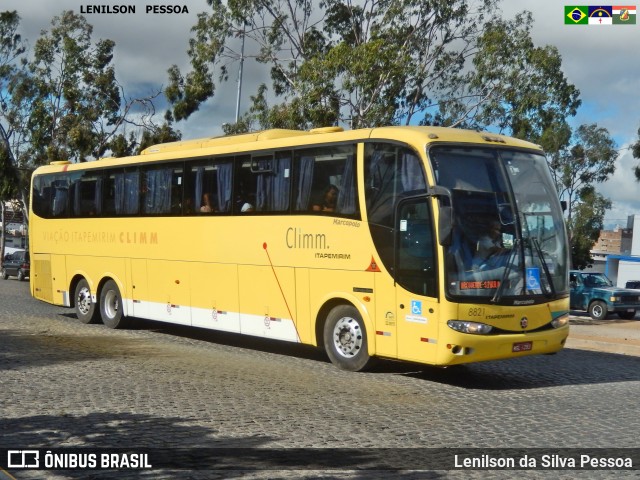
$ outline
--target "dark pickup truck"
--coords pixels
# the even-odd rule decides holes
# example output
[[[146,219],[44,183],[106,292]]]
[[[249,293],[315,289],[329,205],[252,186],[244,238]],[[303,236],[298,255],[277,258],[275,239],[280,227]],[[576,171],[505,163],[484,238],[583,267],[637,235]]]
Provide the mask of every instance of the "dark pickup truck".
[[[609,313],[613,312],[623,319],[634,319],[637,310],[640,310],[640,291],[615,287],[611,281],[602,273],[589,273],[581,271],[570,271],[570,309],[587,311],[592,319],[598,320],[605,319]]]

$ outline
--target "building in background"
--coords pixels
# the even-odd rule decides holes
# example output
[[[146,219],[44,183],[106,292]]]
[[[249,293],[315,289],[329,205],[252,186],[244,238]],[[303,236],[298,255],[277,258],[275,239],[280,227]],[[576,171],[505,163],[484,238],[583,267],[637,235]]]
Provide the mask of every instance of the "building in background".
[[[627,281],[634,280],[640,280],[640,215],[629,215],[626,228],[617,228],[611,231],[602,231],[599,239],[591,252],[594,259],[598,263],[594,263],[595,270],[604,265],[604,273],[619,287],[624,287]]]

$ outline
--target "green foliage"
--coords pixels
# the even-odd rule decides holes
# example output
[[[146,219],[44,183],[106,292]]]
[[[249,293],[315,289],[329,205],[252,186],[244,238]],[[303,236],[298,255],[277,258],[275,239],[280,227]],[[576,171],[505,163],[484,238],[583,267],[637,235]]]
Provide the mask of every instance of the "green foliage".
[[[479,95],[475,122],[480,125],[494,125],[516,137],[539,143],[549,135],[549,131],[566,130],[566,118],[574,116],[581,103],[578,90],[568,82],[562,71],[562,60],[557,48],[553,46],[536,47],[531,38],[532,18],[530,12],[524,12],[511,21],[499,19],[488,22],[478,42],[479,51],[473,58],[474,69],[469,75],[467,81],[471,94]]]
[[[596,185],[605,181],[614,173],[616,160],[619,154],[608,130],[595,124],[580,125],[573,135],[566,125],[554,130],[548,129],[544,132],[543,137],[549,164],[560,198],[567,201],[567,223],[572,251],[573,267],[586,266],[591,261],[590,250],[597,239],[603,223],[604,214],[611,206],[611,201],[594,192]]]
[[[573,233],[571,241],[571,248],[572,264],[573,268],[584,269],[593,263],[590,251],[600,235],[600,231],[604,228],[603,221],[606,211],[611,208],[612,204],[610,200],[595,192],[594,188],[585,188],[581,193],[581,201],[576,205],[575,214],[572,218],[569,224],[569,229]]]
[[[12,162],[12,158],[6,143],[0,141],[0,201],[6,201],[11,200],[17,197],[18,189],[17,191],[18,181],[17,171]]]
[[[614,173],[616,160],[619,154],[614,141],[606,128],[600,127],[594,124],[580,126],[567,143],[561,144],[566,140],[566,132],[560,132],[557,137],[553,138],[549,135],[545,138],[549,141],[555,140],[562,145],[560,150],[549,155],[550,166],[560,197],[568,200],[568,219],[571,220],[573,211],[577,204],[582,201],[583,192],[593,188],[595,184],[604,182]]]
[[[248,122],[264,128],[274,125],[305,128],[343,123],[354,128],[393,124],[428,123],[454,124],[461,121],[450,114],[468,114],[463,96],[468,99],[468,91],[463,91],[469,80],[465,69],[476,51],[486,17],[495,17],[497,0],[366,0],[355,5],[352,1],[324,0],[318,5],[308,0],[230,0],[226,2],[209,0],[211,10],[199,16],[189,48],[192,70],[184,76],[174,65],[169,71],[169,85],[165,93],[173,106],[173,119],[185,119],[214,94],[211,72],[219,68],[220,80],[228,79],[227,64],[239,58],[234,49],[239,35],[244,35],[254,51],[253,57],[270,68],[271,82],[270,104],[265,86],[254,96]],[[440,112],[434,119],[429,112],[439,108]],[[454,104],[450,99],[460,97],[460,101]]]
[[[11,91],[14,104],[19,105],[27,104],[29,109],[28,119],[22,128],[29,133],[29,146],[26,153],[35,166],[55,159],[68,159],[74,161],[86,161],[90,156],[97,157],[103,149],[109,135],[108,128],[118,122],[121,105],[120,91],[115,78],[115,71],[112,64],[114,43],[110,40],[100,40],[94,43],[91,39],[92,29],[85,18],[70,11],[66,11],[53,19],[51,30],[43,32],[34,45],[33,57]]]

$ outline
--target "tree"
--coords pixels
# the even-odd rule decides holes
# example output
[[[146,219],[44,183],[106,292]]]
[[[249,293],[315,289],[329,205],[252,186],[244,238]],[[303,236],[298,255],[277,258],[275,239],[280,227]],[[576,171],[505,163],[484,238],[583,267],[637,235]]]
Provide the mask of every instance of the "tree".
[[[184,76],[175,66],[169,71],[170,81],[166,93],[173,106],[174,119],[185,119],[215,93],[213,73],[217,67],[220,81],[228,79],[228,65],[238,54],[232,49],[237,36],[245,36],[258,50],[255,58],[271,68],[271,94],[264,84],[252,99],[253,104],[238,128],[228,126],[225,131],[243,130],[256,124],[261,128],[282,127],[306,128],[344,123],[353,128],[384,125],[421,123],[479,128],[494,125],[514,135],[536,141],[550,125],[558,126],[577,111],[579,92],[562,75],[560,55],[554,47],[536,47],[530,37],[531,15],[525,12],[509,22],[498,18],[498,0],[324,0],[315,11],[309,0],[231,0],[227,2],[208,0],[212,11],[200,15],[189,48],[192,70]],[[269,105],[268,95],[276,98],[277,103]]]
[[[146,129],[153,114],[153,100],[160,92],[141,98],[127,98],[116,79],[113,61],[114,42],[110,40],[92,41],[92,27],[85,18],[70,11],[65,11],[53,18],[50,30],[44,31],[35,42],[31,59],[12,66],[13,70],[9,76],[1,114],[7,125],[17,163],[21,166],[35,167],[53,160],[63,159],[78,162],[100,157],[108,151],[110,143],[126,124]]]
[[[612,202],[596,192],[594,188],[585,188],[582,192],[580,203],[576,204],[575,214],[569,224],[569,230],[573,233],[571,241],[571,256],[573,268],[582,269],[586,268],[593,263],[590,251],[600,235],[600,231],[604,228],[603,223],[604,216],[607,210],[611,208]]]
[[[169,72],[170,80],[166,94],[173,105],[174,119],[186,118],[215,93],[211,72],[218,68],[221,81],[228,77],[227,65],[236,55],[231,46],[236,36],[243,35],[259,48],[255,59],[270,67],[273,93],[284,101],[271,107],[275,114],[259,108],[255,118],[276,117],[280,122],[304,128],[339,123],[349,124],[352,128],[386,124],[410,123],[419,114],[442,98],[450,97],[454,78],[462,72],[467,58],[473,53],[485,17],[495,13],[497,0],[366,0],[361,2],[324,0],[317,11],[312,8],[314,2],[307,0],[250,0],[225,2],[208,0],[212,11],[200,15],[188,50],[193,70],[185,76],[174,65]]]
[[[536,47],[530,36],[533,21],[530,12],[523,12],[510,21],[499,19],[488,22],[478,41],[479,52],[473,57],[473,69],[463,81],[462,89],[468,88],[468,95],[457,98],[469,98],[459,109],[466,109],[463,113],[453,115],[473,122],[474,126],[484,126],[491,125],[516,137],[539,143],[548,136],[568,131],[567,118],[575,115],[581,103],[578,90],[568,82],[562,71],[562,59],[556,47],[552,46]],[[454,105],[461,100],[455,99]]]
[[[601,229],[605,211],[611,207],[611,202],[595,192],[595,185],[605,181],[615,172],[615,163],[619,154],[615,144],[607,129],[593,124],[582,125],[571,135],[569,130],[558,130],[555,135],[546,132],[545,139],[549,145],[556,145],[557,149],[548,153],[548,161],[560,198],[567,203],[566,215],[574,266],[584,265],[590,261],[590,251]]]
[[[608,130],[595,124],[580,125],[575,133],[571,144],[560,153],[551,157],[550,162],[550,167],[561,199],[566,200],[568,205],[567,216],[569,222],[571,222],[575,208],[591,190],[595,184],[605,182],[615,172],[615,162],[619,154],[614,141],[610,136]]]

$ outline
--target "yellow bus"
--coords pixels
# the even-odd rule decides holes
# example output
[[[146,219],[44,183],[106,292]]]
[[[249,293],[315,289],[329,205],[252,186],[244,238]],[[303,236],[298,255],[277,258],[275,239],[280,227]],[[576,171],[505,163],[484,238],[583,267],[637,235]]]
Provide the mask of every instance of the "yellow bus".
[[[352,372],[366,368],[375,356],[443,366],[561,351],[569,332],[568,244],[560,203],[543,153],[537,145],[500,135],[434,127],[389,127],[344,131],[339,126],[304,131],[276,129],[240,135],[175,142],[150,147],[137,156],[74,164],[62,161],[38,168],[33,174],[30,212],[31,291],[35,298],[74,309],[81,323],[102,322],[110,328],[121,328],[133,317],[314,345],[325,349],[333,364]]]

